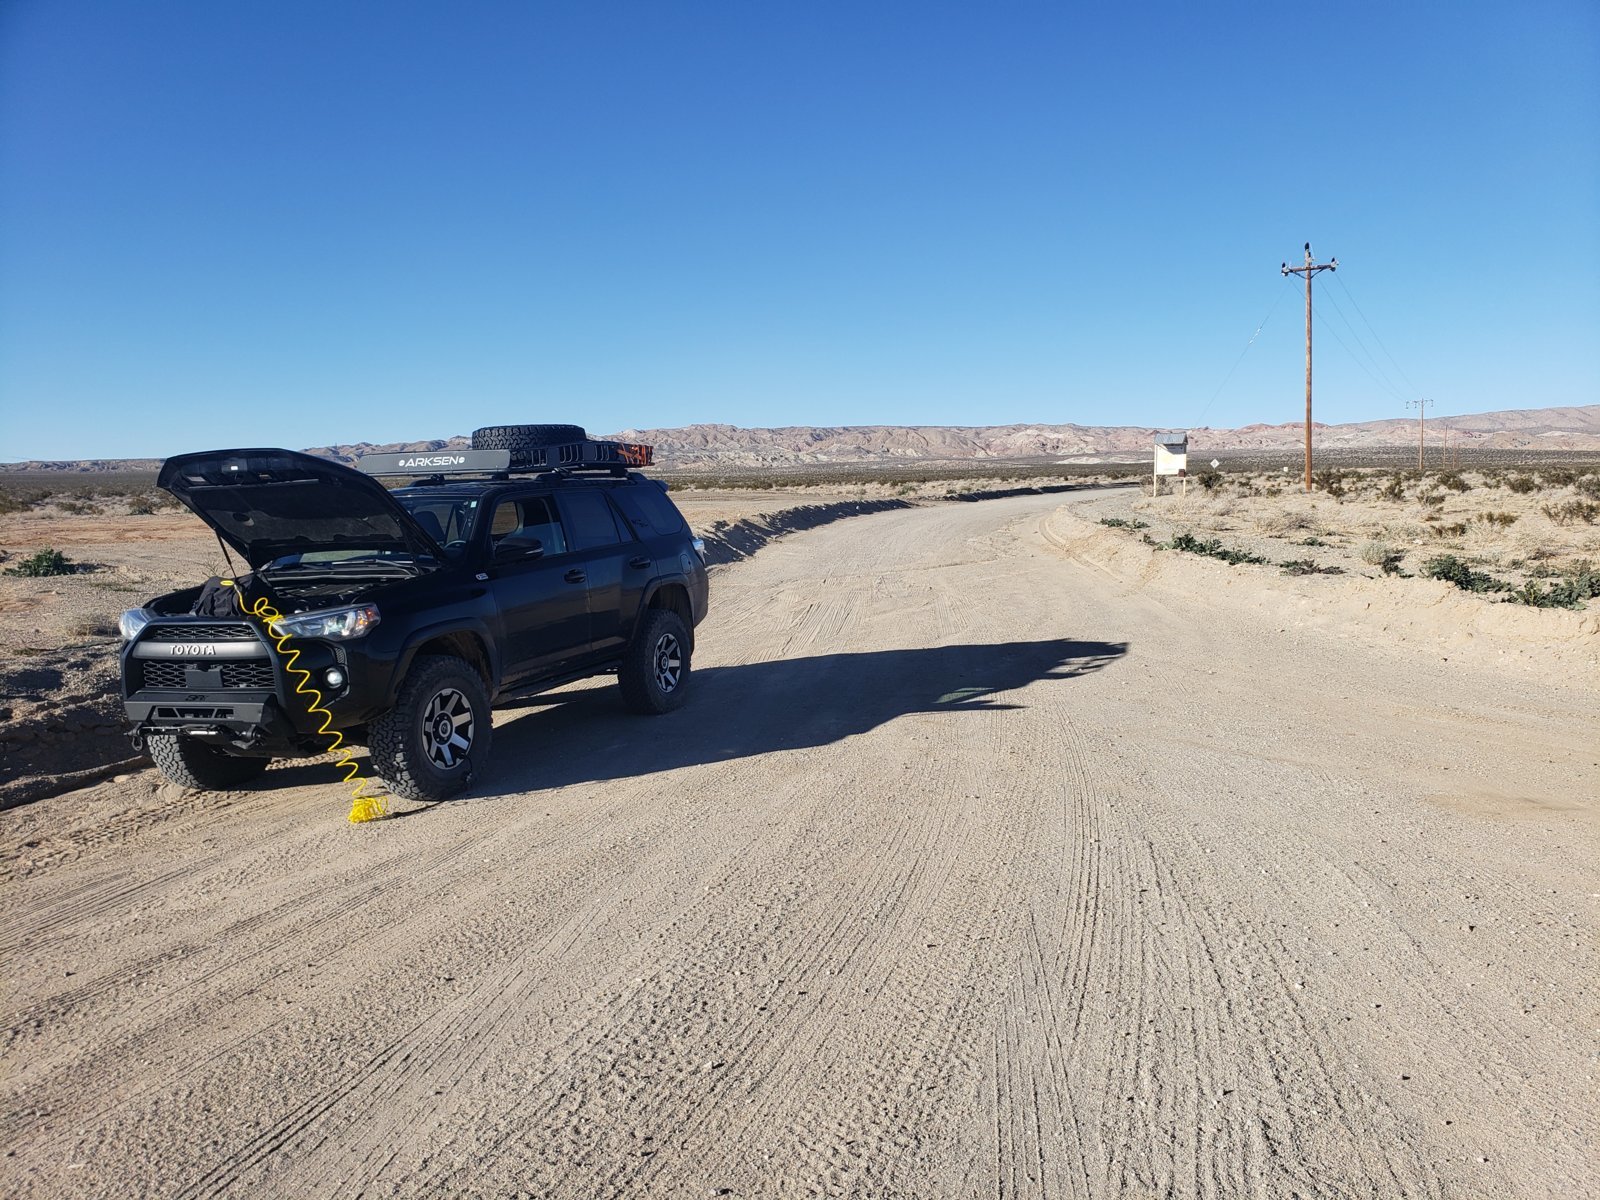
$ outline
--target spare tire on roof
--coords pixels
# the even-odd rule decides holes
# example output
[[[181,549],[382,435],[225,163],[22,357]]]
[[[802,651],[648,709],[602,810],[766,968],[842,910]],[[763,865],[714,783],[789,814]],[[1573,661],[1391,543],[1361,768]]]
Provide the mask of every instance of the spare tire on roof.
[[[482,427],[472,433],[471,448],[475,450],[507,450],[511,452],[511,466],[516,467],[529,466],[529,451],[556,445],[563,445],[587,440],[587,435],[583,427],[563,424],[524,424],[516,425]]]

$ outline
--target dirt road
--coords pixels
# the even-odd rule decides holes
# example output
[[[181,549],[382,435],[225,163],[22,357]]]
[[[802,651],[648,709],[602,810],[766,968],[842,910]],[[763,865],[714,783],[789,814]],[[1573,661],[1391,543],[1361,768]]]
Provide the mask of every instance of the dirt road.
[[[1226,608],[1161,600],[1072,557],[1051,529],[1052,495],[879,513],[788,538],[719,573],[690,706],[654,722],[622,715],[611,687],[575,687],[497,721],[494,767],[470,798],[367,827],[344,823],[345,793],[324,763],[272,771],[268,789],[225,797],[187,797],[142,775],[6,813],[8,854],[36,864],[5,888],[4,1194],[16,1196],[1200,1196],[1579,1196],[1598,1178],[1596,866],[1600,741],[1594,692],[1233,615]]]

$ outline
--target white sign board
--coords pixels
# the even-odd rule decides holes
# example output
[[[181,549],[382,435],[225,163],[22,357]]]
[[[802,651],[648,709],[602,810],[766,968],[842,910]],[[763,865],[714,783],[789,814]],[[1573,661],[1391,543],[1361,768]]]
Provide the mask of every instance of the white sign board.
[[[1159,435],[1154,445],[1154,472],[1156,476],[1172,476],[1187,477],[1187,439],[1182,435]]]

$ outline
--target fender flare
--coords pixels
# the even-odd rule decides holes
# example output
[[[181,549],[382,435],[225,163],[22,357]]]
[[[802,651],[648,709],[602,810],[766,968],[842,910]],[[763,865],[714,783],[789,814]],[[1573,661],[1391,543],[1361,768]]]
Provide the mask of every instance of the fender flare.
[[[390,706],[396,701],[401,686],[409,673],[420,648],[428,642],[442,636],[460,633],[472,634],[482,646],[488,663],[489,677],[486,686],[491,696],[497,692],[502,678],[501,652],[486,623],[476,618],[456,618],[435,623],[413,631],[403,644],[395,660],[395,669],[388,688],[386,701]]]
[[[671,586],[681,587],[690,599],[691,617],[686,623],[690,640],[690,647],[693,648],[695,623],[692,611],[694,593],[687,576],[681,573],[673,573],[655,577],[645,586],[638,611],[634,614],[633,628],[637,630],[642,613],[652,607],[653,598],[665,587]]]

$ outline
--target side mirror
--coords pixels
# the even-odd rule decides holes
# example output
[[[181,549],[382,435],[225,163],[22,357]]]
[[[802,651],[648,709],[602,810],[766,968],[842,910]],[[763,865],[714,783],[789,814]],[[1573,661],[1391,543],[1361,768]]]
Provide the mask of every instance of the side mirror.
[[[507,563],[533,560],[543,556],[544,551],[542,543],[538,538],[519,539],[509,536],[504,538],[496,545],[493,558],[496,563]]]

